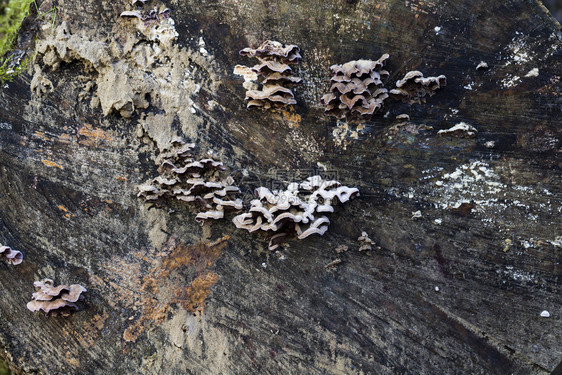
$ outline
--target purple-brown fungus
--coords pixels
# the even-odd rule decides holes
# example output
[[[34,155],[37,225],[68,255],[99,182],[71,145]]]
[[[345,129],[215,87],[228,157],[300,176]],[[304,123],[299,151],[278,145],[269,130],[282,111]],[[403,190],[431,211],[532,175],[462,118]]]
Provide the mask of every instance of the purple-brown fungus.
[[[277,108],[289,105],[296,104],[293,92],[289,87],[302,81],[299,77],[295,76],[290,64],[295,64],[299,62],[301,58],[299,46],[293,45],[285,45],[279,42],[268,40],[256,49],[246,48],[240,51],[240,55],[257,58],[260,63],[250,68],[242,65],[237,65],[234,70],[235,74],[241,75],[252,84],[244,86],[247,90],[245,99],[248,101],[247,108],[260,107],[267,109],[272,108]]]
[[[0,257],[3,255],[6,259],[8,263],[13,265],[17,265],[21,263],[23,259],[23,255],[20,251],[11,249],[10,247],[6,246],[0,246]]]
[[[32,300],[27,304],[27,308],[33,312],[41,310],[47,314],[53,311],[54,314],[68,315],[71,310],[79,310],[77,302],[83,300],[84,296],[81,294],[87,291],[84,287],[78,284],[73,284],[69,286],[64,284],[55,287],[53,280],[47,278],[40,281],[36,281],[33,285],[40,290],[32,294]]]
[[[436,90],[447,85],[446,76],[442,75],[435,77],[423,77],[423,73],[419,71],[409,71],[401,80],[397,81],[395,89],[390,90],[389,95],[397,100],[410,103],[411,104],[425,102],[426,100],[425,95],[433,96]]]
[[[270,239],[269,249],[274,250],[281,244],[285,242],[290,235],[296,234],[298,239],[303,239],[313,234],[323,235],[327,231],[330,221],[326,215],[335,211],[333,205],[339,202],[344,203],[354,197],[359,195],[358,189],[345,186],[334,180],[327,181],[318,176],[313,176],[300,183],[290,183],[285,190],[280,191],[276,190],[272,191],[265,187],[259,187],[255,192],[257,198],[251,201],[251,207],[248,212],[236,216],[233,221],[237,228],[242,228],[252,232],[259,230],[276,232]]]
[[[139,186],[138,196],[147,201],[156,201],[164,199],[173,199],[191,203],[197,207],[198,211],[196,220],[217,219],[223,218],[226,210],[242,210],[242,200],[234,197],[240,192],[239,188],[233,185],[234,181],[231,177],[224,174],[225,168],[222,162],[207,158],[195,160],[190,151],[196,146],[192,143],[186,143],[180,139],[174,139],[157,160],[159,176],[155,178],[149,183]]]
[[[382,69],[385,61],[390,55],[384,54],[377,61],[367,60],[355,60],[339,65],[332,65],[330,68],[333,74],[331,81],[330,92],[322,97],[321,101],[325,107],[325,114],[336,117],[339,119],[372,115],[381,110],[384,101],[388,96],[387,89],[383,87],[383,79],[388,78],[389,74],[386,70]]]

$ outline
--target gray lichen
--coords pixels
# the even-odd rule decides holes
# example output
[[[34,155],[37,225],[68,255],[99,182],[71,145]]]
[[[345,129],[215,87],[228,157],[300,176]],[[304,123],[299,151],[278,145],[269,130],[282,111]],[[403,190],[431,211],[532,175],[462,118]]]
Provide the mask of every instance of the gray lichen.
[[[58,69],[61,63],[80,62],[86,71],[90,73],[97,89],[91,106],[100,106],[105,116],[117,111],[122,117],[130,117],[139,109],[146,109],[151,104],[150,100],[156,100],[156,105],[161,105],[158,101],[162,91],[158,89],[168,76],[168,72],[152,73],[153,67],[162,59],[169,59],[165,56],[178,35],[175,30],[173,19],[163,17],[160,22],[146,22],[139,19],[136,27],[149,43],[129,43],[123,46],[114,41],[110,42],[94,41],[84,36],[72,33],[68,24],[64,22],[56,28],[55,33],[38,42],[35,60],[35,72],[32,84],[32,89],[36,95],[42,95],[53,90],[53,84],[48,80],[43,72],[45,67],[50,67],[53,71]]]

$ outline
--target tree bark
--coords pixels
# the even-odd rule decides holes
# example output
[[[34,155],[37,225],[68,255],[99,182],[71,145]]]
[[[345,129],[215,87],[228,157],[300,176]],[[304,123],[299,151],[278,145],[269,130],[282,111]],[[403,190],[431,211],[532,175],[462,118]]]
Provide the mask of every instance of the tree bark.
[[[226,0],[149,2],[143,8],[169,6],[178,36],[172,43],[144,36],[140,20],[118,17],[122,11],[135,9],[127,1],[41,1],[40,10],[57,9],[53,27],[45,16],[27,25],[37,36],[38,53],[32,71],[0,89],[0,243],[24,252],[23,264],[12,266],[0,261],[0,348],[15,373],[66,374],[146,373],[185,374],[301,373],[306,374],[549,374],[562,360],[560,263],[561,247],[561,28],[538,1],[446,1],[391,0],[267,1]],[[258,186],[281,186],[320,173],[360,190],[360,197],[335,208],[327,234],[293,241],[278,251],[267,251],[267,236],[236,229],[229,219],[198,224],[192,206],[173,203],[151,205],[136,197],[137,186],[158,175],[155,158],[175,135],[195,144],[198,156],[210,154],[227,165],[247,203]],[[324,116],[320,98],[330,90],[330,65],[361,59],[376,59],[387,52],[388,90],[409,71],[419,70],[426,76],[446,75],[448,83],[424,103],[410,104],[387,99],[382,112],[364,120],[347,122]],[[251,66],[256,61],[237,53],[269,39],[300,46],[303,59],[294,69],[304,82],[293,89],[298,104],[283,110],[247,110],[242,78],[232,73],[236,64]],[[35,280],[53,278],[56,284],[81,284],[89,290],[81,310],[65,318],[27,311]],[[442,132],[462,122],[478,132]],[[371,250],[359,251],[363,231],[374,243]],[[66,56],[48,54],[57,47],[69,52]],[[399,114],[409,114],[409,120],[396,120]],[[489,68],[475,69],[482,60]]]

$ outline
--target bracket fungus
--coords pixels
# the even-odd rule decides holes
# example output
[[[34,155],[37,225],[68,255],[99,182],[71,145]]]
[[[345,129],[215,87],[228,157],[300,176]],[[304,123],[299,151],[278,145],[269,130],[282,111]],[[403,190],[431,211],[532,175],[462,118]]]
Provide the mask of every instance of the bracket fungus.
[[[33,285],[40,290],[34,293],[33,293],[31,301],[27,303],[27,308],[32,312],[42,310],[48,315],[51,311],[58,310],[54,313],[59,313],[62,315],[68,315],[70,310],[78,310],[77,302],[83,300],[84,296],[81,294],[87,291],[84,287],[78,284],[73,284],[69,286],[64,284],[55,287],[53,280],[47,278],[33,283]]]
[[[395,89],[390,90],[389,95],[397,100],[401,100],[410,104],[425,102],[425,95],[433,96],[436,90],[447,85],[446,76],[442,75],[435,77],[423,77],[423,73],[419,71],[409,71],[401,80],[397,81]]]
[[[256,80],[261,78],[260,89],[257,85],[254,90],[246,86],[247,90],[245,99],[248,101],[247,108],[260,107],[267,109],[276,108],[296,104],[293,92],[288,86],[301,83],[302,79],[296,76],[289,64],[295,64],[299,62],[301,58],[299,46],[293,45],[285,45],[276,41],[267,40],[262,45],[255,49],[247,48],[241,50],[240,55],[257,58],[260,63],[250,68],[242,65],[237,65],[234,70],[235,74],[242,75],[248,80],[248,70],[255,74],[249,79]]]
[[[4,255],[6,259],[9,264],[16,265],[20,264],[23,260],[23,255],[20,251],[11,249],[10,247],[6,246],[0,246],[0,255]]]
[[[340,119],[347,117],[372,115],[381,109],[384,101],[388,96],[388,91],[384,86],[382,79],[388,78],[389,72],[383,69],[384,63],[389,56],[388,54],[384,54],[377,61],[367,60],[355,60],[339,65],[332,65],[330,68],[333,74],[331,81],[330,93],[325,95],[320,99],[325,108],[326,115],[334,116]]]
[[[242,228],[252,232],[259,230],[277,232],[270,238],[269,249],[274,250],[282,243],[286,241],[286,237],[296,233],[298,239],[303,239],[313,234],[323,235],[327,231],[330,220],[324,215],[335,211],[332,205],[338,202],[343,203],[360,194],[358,189],[345,186],[334,180],[324,180],[319,176],[313,176],[300,183],[293,182],[289,184],[286,190],[277,190],[271,191],[265,187],[260,187],[255,190],[256,199],[251,201],[251,207],[247,213],[243,213],[234,217],[233,222],[237,228]]]
[[[242,210],[242,200],[233,196],[240,192],[239,188],[233,185],[234,181],[230,176],[225,177],[223,173],[226,169],[221,162],[208,158],[197,160],[193,158],[191,151],[196,145],[192,143],[186,143],[176,137],[157,159],[159,176],[155,178],[149,183],[139,186],[137,196],[143,198],[147,201],[154,201],[165,198],[188,202],[198,205],[203,210],[197,213],[196,220],[219,219],[224,217],[225,210]]]

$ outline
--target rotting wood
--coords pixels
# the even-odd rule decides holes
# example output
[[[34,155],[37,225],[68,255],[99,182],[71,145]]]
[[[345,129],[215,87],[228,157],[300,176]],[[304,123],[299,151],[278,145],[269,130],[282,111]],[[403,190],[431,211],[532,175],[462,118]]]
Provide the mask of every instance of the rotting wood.
[[[32,21],[26,27],[40,26],[39,41],[54,40],[69,47],[69,61],[38,61],[45,89],[31,90],[31,73],[0,88],[0,242],[21,250],[25,260],[15,268],[0,262],[0,353],[18,373],[70,374],[141,373],[331,373],[432,374],[436,373],[547,374],[559,365],[561,352],[560,220],[562,69],[560,29],[537,2],[448,1],[386,0],[308,2],[303,0],[264,2],[239,0],[167,2],[178,36],[159,51],[147,28],[137,33],[137,19],[119,18],[120,13],[131,8],[130,4],[87,0],[80,2],[42,1],[39,9],[57,8],[56,30],[65,21],[58,35]],[[267,252],[267,239],[236,230],[228,221],[200,225],[182,205],[151,209],[135,196],[135,187],[157,175],[153,159],[175,135],[196,143],[230,168],[247,201],[257,186],[283,186],[318,173],[359,188],[361,197],[337,209],[327,234],[293,242],[277,252]],[[387,52],[388,87],[414,69],[428,76],[446,75],[448,83],[421,105],[386,101],[382,112],[363,122],[350,124],[324,116],[320,98],[330,89],[330,66],[360,59],[375,59]],[[295,91],[297,104],[285,112],[247,111],[242,77],[232,74],[240,49],[269,39],[299,45],[302,56],[298,69],[304,84]],[[66,318],[33,314],[24,307],[33,291],[32,282],[46,277],[80,283],[88,289],[85,309]],[[468,138],[437,134],[463,122],[478,131]],[[335,270],[325,271],[338,246],[348,246]],[[378,248],[359,252],[361,233],[366,232]],[[481,60],[488,64],[488,69],[476,69]]]

